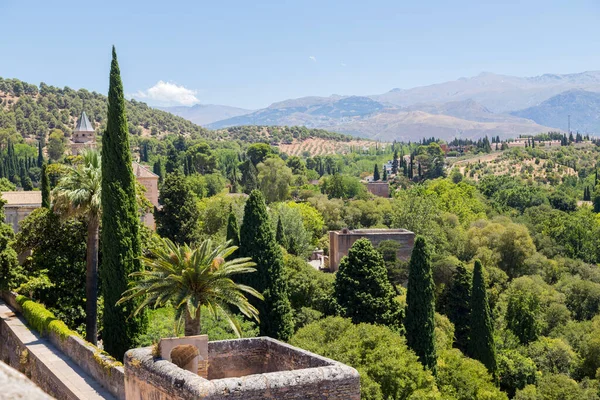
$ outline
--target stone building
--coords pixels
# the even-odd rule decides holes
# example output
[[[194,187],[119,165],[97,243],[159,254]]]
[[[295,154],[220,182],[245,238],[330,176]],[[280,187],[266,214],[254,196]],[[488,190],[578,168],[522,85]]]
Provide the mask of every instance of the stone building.
[[[89,120],[84,110],[81,114],[73,133],[71,143],[70,143],[72,155],[77,155],[81,153],[84,149],[89,148],[94,148],[96,144],[95,130],[92,124]]]
[[[41,191],[6,191],[1,194],[2,198],[5,202],[4,206],[5,220],[7,224],[11,225],[15,233],[19,232],[19,222],[21,221],[37,208],[41,207],[42,198]]]
[[[329,268],[331,272],[337,271],[342,258],[347,255],[349,250],[355,241],[362,238],[367,238],[375,247],[384,241],[389,240],[395,241],[400,244],[397,257],[402,260],[409,260],[411,255],[415,236],[413,232],[403,229],[364,229],[350,230],[346,228],[339,231],[329,231]]]
[[[389,198],[390,197],[390,193],[389,184],[387,181],[371,181],[366,183],[366,187],[369,192],[377,196]]]
[[[146,191],[145,196],[155,208],[159,206],[158,200],[159,196],[158,186],[159,176],[155,174],[147,168],[136,162],[133,162],[132,165],[134,174],[138,182],[145,187]],[[151,229],[155,229],[155,222],[153,213],[149,212],[142,216],[142,222]]]

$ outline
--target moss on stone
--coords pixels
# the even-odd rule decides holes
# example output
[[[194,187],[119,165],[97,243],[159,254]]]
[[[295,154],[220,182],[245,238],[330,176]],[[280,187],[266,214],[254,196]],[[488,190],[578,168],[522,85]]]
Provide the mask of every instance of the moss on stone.
[[[23,315],[30,326],[42,335],[47,335],[51,332],[56,334],[63,340],[72,335],[78,336],[77,333],[71,330],[61,321],[57,319],[53,313],[48,310],[42,305],[22,295],[18,295],[16,298],[17,303],[21,306]]]

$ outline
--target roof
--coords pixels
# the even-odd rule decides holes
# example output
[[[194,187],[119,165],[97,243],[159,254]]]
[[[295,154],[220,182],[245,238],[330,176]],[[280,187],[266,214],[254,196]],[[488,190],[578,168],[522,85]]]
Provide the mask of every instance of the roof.
[[[94,129],[85,112],[86,111],[82,111],[81,115],[77,123],[76,127],[74,131],[77,132],[94,132]]]
[[[157,179],[160,177],[145,167],[137,162],[134,161],[132,162],[133,172],[137,179],[138,178],[153,178]]]
[[[41,191],[6,191],[2,193],[2,197],[6,202],[5,206],[41,206],[42,200],[42,196]]]

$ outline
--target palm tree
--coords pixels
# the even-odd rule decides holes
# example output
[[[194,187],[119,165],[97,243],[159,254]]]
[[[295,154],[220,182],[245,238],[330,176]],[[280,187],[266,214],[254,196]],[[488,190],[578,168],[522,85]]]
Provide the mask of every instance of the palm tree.
[[[229,246],[230,242],[216,246],[209,240],[204,241],[196,248],[190,248],[187,244],[177,245],[167,238],[163,238],[157,241],[157,247],[151,250],[149,257],[142,257],[146,270],[133,273],[131,277],[136,278],[132,283],[133,287],[126,291],[117,304],[120,304],[131,299],[144,296],[144,300],[134,312],[134,316],[150,304],[157,308],[171,303],[177,309],[178,315],[185,315],[185,336],[199,335],[201,331],[200,319],[202,306],[206,307],[212,316],[224,315],[237,335],[242,336],[239,323],[232,313],[231,306],[235,307],[247,317],[259,321],[257,309],[249,303],[245,293],[263,300],[262,295],[251,287],[233,282],[232,278],[240,274],[255,272],[254,265],[250,258],[237,258],[228,260],[229,256],[237,250],[237,246]]]
[[[101,164],[100,153],[96,150],[86,150],[82,153],[83,161],[71,169],[69,173],[60,180],[53,192],[54,202],[54,210],[59,214],[65,217],[82,216],[87,222],[86,285],[86,340],[93,344],[97,344],[97,320],[98,272],[99,227],[101,212]]]

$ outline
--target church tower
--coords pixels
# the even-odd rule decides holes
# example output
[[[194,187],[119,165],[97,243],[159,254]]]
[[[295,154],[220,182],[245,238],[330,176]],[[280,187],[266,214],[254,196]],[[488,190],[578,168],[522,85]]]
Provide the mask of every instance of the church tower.
[[[95,134],[93,126],[86,114],[83,110],[78,120],[76,127],[73,132],[71,143],[71,149],[73,155],[79,155],[84,148],[91,148],[95,147],[96,143]]]

